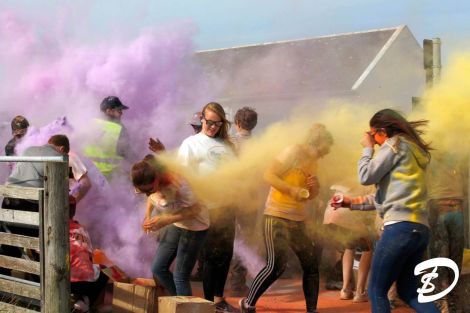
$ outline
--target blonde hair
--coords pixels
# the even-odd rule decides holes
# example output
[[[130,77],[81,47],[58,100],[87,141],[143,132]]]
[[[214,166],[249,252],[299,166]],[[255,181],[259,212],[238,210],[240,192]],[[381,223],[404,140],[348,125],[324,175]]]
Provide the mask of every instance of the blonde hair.
[[[216,138],[220,138],[221,139],[227,144],[231,147],[233,148],[233,144],[230,139],[229,133],[229,129],[231,125],[231,123],[227,120],[225,111],[221,105],[219,103],[215,102],[210,102],[204,106],[202,110],[202,117],[205,118],[205,114],[207,110],[209,110],[213,112],[219,116],[223,123],[223,124],[219,129],[219,130],[215,136]]]
[[[309,145],[316,146],[321,143],[325,142],[331,144],[333,144],[333,137],[331,133],[326,129],[325,125],[318,123],[316,123],[312,125],[312,126],[308,131],[306,138],[306,143]]]

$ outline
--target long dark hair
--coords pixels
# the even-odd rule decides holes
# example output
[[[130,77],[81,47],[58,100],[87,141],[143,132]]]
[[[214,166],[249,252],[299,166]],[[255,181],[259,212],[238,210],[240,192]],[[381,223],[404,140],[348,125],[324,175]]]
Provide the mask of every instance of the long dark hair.
[[[426,126],[430,121],[426,120],[408,121],[397,111],[390,109],[384,109],[374,114],[369,123],[372,128],[385,131],[386,135],[390,138],[398,134],[402,135],[419,146],[424,151],[430,159],[430,150],[433,150],[428,142],[427,144],[421,137],[424,133],[420,128]]]
[[[130,174],[131,180],[134,186],[145,185],[150,184],[154,182],[156,178],[162,177],[166,172],[166,168],[158,162],[153,155],[145,155],[144,159],[132,165]]]

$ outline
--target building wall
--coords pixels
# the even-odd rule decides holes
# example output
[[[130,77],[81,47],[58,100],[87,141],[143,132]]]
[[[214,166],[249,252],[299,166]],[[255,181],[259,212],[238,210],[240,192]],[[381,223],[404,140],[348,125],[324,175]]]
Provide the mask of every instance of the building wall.
[[[237,109],[246,106],[254,107],[259,113],[259,122],[258,131],[272,123],[288,118],[295,109],[310,115],[314,121],[317,112],[327,107],[331,100],[337,100],[354,105],[371,105],[376,108],[393,107],[408,113],[411,109],[411,97],[420,95],[424,89],[425,79],[422,63],[422,49],[407,27],[400,27],[398,35],[376,65],[371,70],[357,90],[352,90],[354,79],[349,86],[343,86],[341,90],[333,86],[319,90],[315,85],[304,89],[301,94],[294,88],[284,88],[280,93],[274,88],[270,93],[262,92],[244,96],[243,88],[235,82],[240,72],[245,74],[250,73],[260,78],[250,83],[262,86],[269,85],[261,79],[265,73],[258,73],[264,67],[256,65],[257,59],[261,64],[265,58],[259,56],[250,58],[250,67],[243,63],[243,58],[238,60],[241,64],[233,64],[229,62],[223,74],[230,82],[225,82],[225,87],[219,91],[220,97],[216,99],[230,111],[234,113]],[[329,73],[319,73],[312,69],[311,76],[336,75],[333,81],[343,79],[342,75],[350,70],[346,65],[340,69],[326,66],[323,69]],[[269,76],[273,79],[283,74],[276,70],[276,62],[285,62],[283,58],[272,58]],[[362,72],[356,68],[357,80]],[[289,82],[300,76],[293,75]],[[363,50],[370,51],[370,47],[362,47]],[[372,62],[373,58],[369,59],[364,66]],[[357,56],[359,52],[355,50],[351,53]],[[226,91],[233,89],[231,93]],[[296,86],[295,81],[292,86]],[[276,54],[272,53],[271,57]]]
[[[423,68],[423,58],[422,49],[407,27],[404,28],[357,90],[359,97],[366,102],[371,102],[380,107],[389,107],[398,109],[404,112],[411,112],[411,98],[414,96],[420,96],[424,90],[425,86],[425,72]]]

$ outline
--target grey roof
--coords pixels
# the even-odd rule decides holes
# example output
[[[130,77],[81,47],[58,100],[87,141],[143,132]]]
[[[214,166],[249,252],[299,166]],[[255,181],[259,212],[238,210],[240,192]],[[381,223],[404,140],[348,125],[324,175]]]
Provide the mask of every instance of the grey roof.
[[[405,26],[399,27],[336,35],[307,39],[270,43],[213,50],[201,51],[196,54],[196,59],[202,67],[205,79],[212,81],[219,81],[222,86],[219,93],[222,98],[256,97],[272,95],[307,94],[326,92],[330,94],[335,94],[351,91],[362,75],[371,69],[371,64],[378,55],[383,54],[388,42],[392,41]]]

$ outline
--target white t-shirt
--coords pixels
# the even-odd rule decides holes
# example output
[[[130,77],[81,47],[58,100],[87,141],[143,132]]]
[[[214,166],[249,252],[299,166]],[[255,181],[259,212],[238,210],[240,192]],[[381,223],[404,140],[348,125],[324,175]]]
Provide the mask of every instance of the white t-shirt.
[[[163,213],[173,214],[197,204],[197,201],[188,183],[180,179],[177,183],[161,190],[161,192],[157,192],[150,195],[149,199],[154,206],[154,210]],[[199,231],[208,229],[210,224],[209,217],[207,209],[202,208],[200,213],[195,218],[183,220],[173,224],[178,227],[194,231]]]
[[[223,163],[227,160],[235,158],[235,154],[231,147],[218,138],[213,138],[206,135],[201,132],[185,139],[181,145],[178,152],[178,156],[183,164],[190,167],[200,174],[207,174],[213,172]]]
[[[72,152],[69,152],[69,166],[71,167],[73,175],[73,178],[69,178],[69,184],[70,194],[74,195],[75,191],[79,188],[79,181],[82,177],[84,175],[87,173],[87,169],[83,162],[81,160],[78,155]]]

